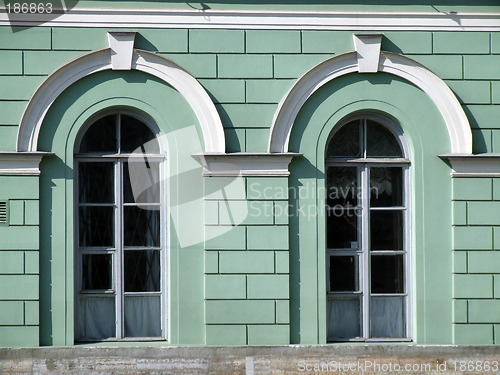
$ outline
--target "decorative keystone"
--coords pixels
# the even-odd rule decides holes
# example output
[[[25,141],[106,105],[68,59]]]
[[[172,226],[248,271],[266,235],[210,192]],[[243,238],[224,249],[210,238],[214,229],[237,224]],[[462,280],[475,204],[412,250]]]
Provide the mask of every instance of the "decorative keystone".
[[[136,32],[130,31],[108,31],[108,36],[109,46],[111,50],[111,58],[112,70],[131,70],[132,66],[132,61],[134,42]]]
[[[357,53],[358,63],[358,69],[359,73],[376,73],[378,70],[381,46],[381,42],[383,34],[353,34],[354,45]]]

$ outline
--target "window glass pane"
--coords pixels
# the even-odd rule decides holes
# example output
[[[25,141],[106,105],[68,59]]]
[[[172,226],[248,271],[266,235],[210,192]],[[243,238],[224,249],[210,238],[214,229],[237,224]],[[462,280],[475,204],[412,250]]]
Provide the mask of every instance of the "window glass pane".
[[[385,127],[372,120],[367,120],[366,157],[403,157],[402,151],[400,146],[394,135]]]
[[[160,163],[156,162],[149,162],[143,159],[124,163],[123,168],[123,188],[124,202],[129,203],[148,204],[160,202],[160,186],[159,169]]]
[[[327,210],[327,248],[334,249],[359,249],[357,232],[358,216],[361,211],[342,209],[334,209],[330,210]]]
[[[125,292],[151,292],[160,291],[160,251],[156,250],[141,250],[137,251],[133,250],[126,250],[124,253],[124,274]]]
[[[327,203],[330,207],[338,205],[352,207],[358,204],[357,196],[358,194],[357,182],[358,168],[354,167],[342,167],[328,167],[327,174]]]
[[[154,133],[141,121],[134,117],[121,114],[121,140],[120,149],[122,153],[130,153],[142,146],[145,148],[145,152],[150,153],[158,153],[159,151],[158,145],[156,141],[149,143],[148,142],[155,139]],[[147,147],[144,145],[148,143]]]
[[[359,298],[343,298],[341,299],[332,299],[327,301],[327,305],[328,333],[327,331],[328,341],[337,341],[346,340],[358,337],[360,337],[360,302]]]
[[[114,164],[109,162],[79,162],[79,197],[80,203],[114,203]]]
[[[124,302],[125,337],[161,337],[161,315],[160,296],[126,296]]]
[[[354,120],[341,127],[333,136],[328,146],[326,154],[327,157],[361,157],[360,140],[360,126],[361,120]]]
[[[95,206],[93,207],[79,207],[79,238],[80,246],[87,247],[114,247],[114,232],[113,228],[114,216],[114,206]]]
[[[403,213],[401,210],[397,211],[388,210],[380,211],[372,211],[370,213],[370,242],[371,250],[403,250]]]
[[[136,206],[124,206],[124,221],[123,225],[124,235],[124,246],[130,246],[160,247],[160,211],[146,210]]]
[[[403,271],[404,267],[402,254],[398,255],[371,255],[371,293],[404,293],[404,282]]]
[[[82,254],[82,290],[112,289],[112,254]]]
[[[115,298],[114,297],[80,297],[80,301],[78,311],[78,317],[77,340],[92,340],[96,341],[116,337],[115,330]]]
[[[404,305],[405,297],[371,297],[370,314],[371,338],[402,338],[406,336],[405,332],[404,317]]]
[[[357,281],[356,258],[358,257],[352,256],[330,256],[330,291],[338,292],[343,291],[358,291]]]
[[[380,207],[403,206],[403,200],[402,196],[403,194],[402,181],[403,169],[400,167],[370,167],[370,205],[373,207]]]
[[[82,153],[117,153],[117,146],[116,123],[117,115],[108,115],[98,120],[92,125],[88,129],[82,139],[79,152]]]

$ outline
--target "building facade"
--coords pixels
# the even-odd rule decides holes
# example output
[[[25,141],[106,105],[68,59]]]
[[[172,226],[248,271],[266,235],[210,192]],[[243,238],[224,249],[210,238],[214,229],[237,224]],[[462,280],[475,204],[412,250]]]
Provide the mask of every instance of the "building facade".
[[[342,2],[225,2],[217,3],[79,1],[73,8],[50,14],[46,5],[33,11],[7,3],[0,19],[0,341],[1,347],[62,346],[93,342],[151,345],[267,345],[387,342],[423,344],[497,344],[500,340],[500,121],[500,7],[494,2],[461,1],[455,8],[444,2],[389,5],[384,2],[349,5]]]

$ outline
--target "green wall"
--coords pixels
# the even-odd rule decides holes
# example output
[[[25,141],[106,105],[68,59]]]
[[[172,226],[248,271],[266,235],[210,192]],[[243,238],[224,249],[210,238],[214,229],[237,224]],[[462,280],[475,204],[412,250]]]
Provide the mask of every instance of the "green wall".
[[[0,346],[73,345],[73,172],[72,145],[77,133],[87,117],[109,106],[128,106],[150,114],[164,134],[194,126],[197,141],[191,144],[175,138],[166,150],[179,158],[167,160],[170,174],[194,169],[199,174],[190,181],[196,201],[196,236],[208,238],[206,243],[180,248],[179,238],[171,237],[169,267],[169,342],[187,344],[255,344],[324,343],[325,337],[324,265],[321,256],[325,237],[318,219],[307,221],[286,214],[287,205],[322,205],[321,197],[313,196],[303,203],[280,193],[285,188],[311,184],[314,191],[323,183],[323,147],[330,129],[346,115],[365,109],[385,114],[401,125],[412,151],[413,307],[414,337],[417,343],[493,343],[500,324],[497,299],[500,289],[495,240],[498,227],[496,180],[459,178],[451,180],[449,166],[436,156],[451,151],[445,125],[433,104],[419,89],[399,79],[382,74],[368,75],[354,74],[337,79],[322,88],[306,104],[298,116],[292,135],[291,150],[305,154],[291,163],[291,177],[241,178],[244,194],[223,197],[212,193],[235,182],[222,178],[201,178],[201,167],[190,155],[203,143],[198,123],[187,103],[174,89],[153,77],[137,72],[104,72],[87,77],[66,90],[50,109],[42,128],[39,150],[53,152],[57,155],[43,159],[41,177],[1,176],[1,198],[10,200],[11,221],[9,227],[0,227],[0,275],[2,285],[17,287],[0,295]],[[297,79],[316,64],[328,58],[354,49],[351,31],[274,30],[137,29],[136,48],[152,51],[181,65],[203,85],[214,102],[224,125],[227,152],[266,152],[270,126],[279,102]],[[427,66],[448,84],[460,101],[471,124],[475,153],[500,152],[500,32],[476,32],[386,31],[381,49],[405,55]],[[83,53],[108,47],[106,29],[40,27],[25,29],[0,27],[0,88],[0,115],[0,151],[15,151],[18,126],[25,107],[39,84],[60,65]],[[234,209],[261,212],[236,225],[226,211],[229,203]],[[347,4],[316,4],[315,9],[347,8]],[[221,2],[211,7],[257,7]],[[277,9],[285,5],[271,1],[261,6]],[[269,196],[257,192],[267,186],[274,187]],[[426,10],[431,5],[422,2],[411,9]],[[185,219],[181,216],[171,218],[173,228]],[[170,202],[181,204],[183,197],[173,195]],[[494,4],[486,1],[478,5],[483,10]],[[388,9],[387,3],[379,2],[376,9]],[[82,0],[79,6],[101,4]],[[40,297],[38,293],[38,269],[40,269]],[[455,4],[457,9],[469,8],[465,4]],[[159,6],[158,2],[147,2],[147,6]]]

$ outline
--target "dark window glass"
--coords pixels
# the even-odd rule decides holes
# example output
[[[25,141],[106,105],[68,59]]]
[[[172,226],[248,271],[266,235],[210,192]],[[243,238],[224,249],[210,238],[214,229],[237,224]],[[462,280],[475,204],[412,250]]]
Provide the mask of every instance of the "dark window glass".
[[[96,206],[92,207],[79,207],[79,218],[80,246],[87,247],[114,247],[114,207],[110,206]]]
[[[338,292],[339,291],[354,291],[358,290],[357,285],[356,274],[357,276],[356,267],[356,261],[355,256],[330,256],[330,291]]]
[[[145,209],[135,206],[124,206],[124,220],[123,224],[124,232],[124,246],[136,246],[159,247],[160,243],[160,211],[152,209],[151,210]]]
[[[110,162],[81,162],[79,165],[79,195],[80,203],[114,203],[114,163]]]
[[[331,249],[345,249],[358,248],[358,235],[357,231],[358,217],[360,211],[343,209],[339,209],[327,210],[327,247]]]
[[[358,168],[354,167],[344,167],[340,166],[338,167],[328,167],[327,174],[327,203],[330,207],[338,205],[341,206],[348,206],[353,207],[357,205],[358,201],[357,197],[358,193],[357,182]]]
[[[370,205],[373,207],[380,207],[403,206],[403,201],[402,176],[403,170],[401,167],[370,167]]]
[[[111,254],[82,254],[82,272],[83,278],[82,289],[85,290],[112,289],[112,258]]]
[[[80,144],[80,153],[117,153],[117,136],[116,132],[117,120],[117,115],[108,115],[98,120],[92,125],[89,128],[86,132]]]
[[[156,142],[147,143],[156,138],[151,130],[142,122],[134,117],[126,115],[121,115],[121,141],[120,148],[122,153],[127,153],[134,152],[137,148],[144,147],[143,151],[147,153],[158,153],[159,151],[157,142]],[[149,145],[145,146],[146,143]]]
[[[401,157],[403,156],[401,148],[398,142],[390,130],[383,126],[372,120],[367,120],[366,151],[366,157]]]
[[[388,210],[376,211],[372,210],[370,213],[370,242],[371,250],[403,250],[403,212],[400,210]]]
[[[403,255],[371,255],[371,293],[404,293],[403,262]]]
[[[329,157],[361,157],[360,138],[360,128],[361,120],[354,120],[341,127],[333,136],[328,146],[326,156]]]
[[[160,202],[160,193],[159,162],[150,162],[144,159],[128,162],[123,163],[123,194],[125,203],[151,204]]]
[[[125,292],[153,292],[160,291],[160,251],[154,250],[128,250],[124,252],[124,274]]]

